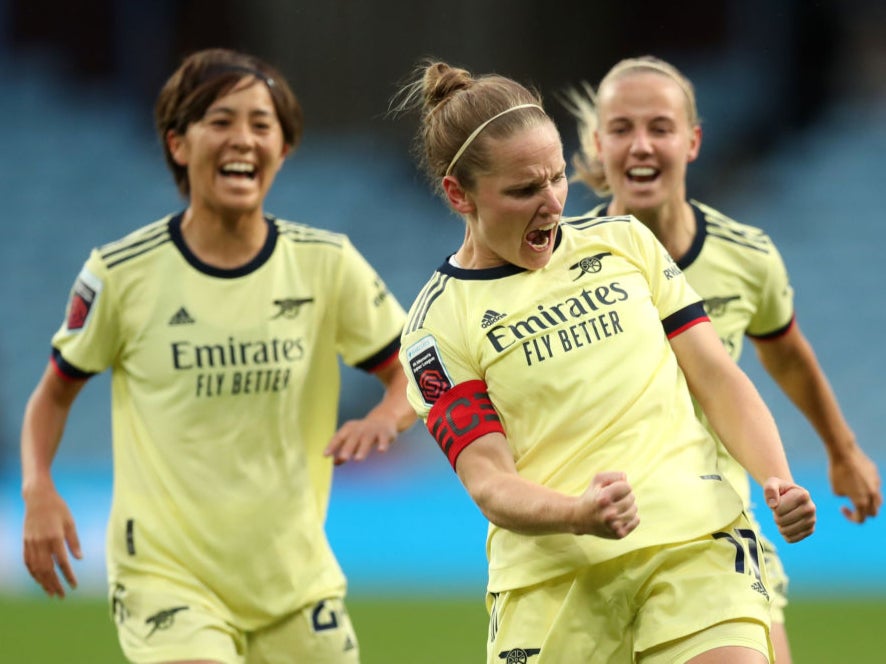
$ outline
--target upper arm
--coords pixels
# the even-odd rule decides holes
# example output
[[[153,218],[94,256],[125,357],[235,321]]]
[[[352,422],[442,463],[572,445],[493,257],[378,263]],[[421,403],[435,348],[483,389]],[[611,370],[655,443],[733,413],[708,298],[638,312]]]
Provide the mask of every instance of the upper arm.
[[[800,330],[795,321],[784,333],[776,337],[761,339],[750,337],[753,343],[759,359],[764,368],[774,377],[791,367],[801,363],[816,363],[812,349],[808,341]]]
[[[39,382],[33,393],[29,402],[29,407],[38,411],[38,416],[48,410],[63,411],[69,410],[77,396],[87,381],[85,378],[73,378],[63,375],[51,360],[47,365]]]
[[[455,463],[455,470],[463,484],[470,494],[478,503],[482,504],[485,487],[494,486],[495,479],[502,474],[518,475],[513,456],[505,436],[500,432],[492,432],[477,438],[460,453]]]
[[[708,320],[694,325],[671,338],[670,342],[680,367],[686,378],[690,390],[699,402],[703,404],[704,395],[716,388],[726,375],[738,370],[737,366],[723,346],[712,324]]]
[[[389,361],[384,363],[379,367],[371,372],[385,387],[390,387],[395,382],[402,383],[405,392],[406,380],[403,368],[396,355]]]

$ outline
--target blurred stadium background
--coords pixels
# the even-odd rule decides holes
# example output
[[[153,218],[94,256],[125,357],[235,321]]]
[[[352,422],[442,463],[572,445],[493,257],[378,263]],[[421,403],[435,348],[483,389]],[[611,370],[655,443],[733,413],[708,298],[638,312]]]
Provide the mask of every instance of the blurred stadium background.
[[[886,471],[886,352],[883,348],[885,263],[881,249],[886,141],[886,6],[876,0],[735,0],[646,4],[523,0],[392,0],[388,2],[237,0],[89,0],[65,4],[49,0],[0,0],[0,125],[4,157],[0,166],[0,197],[4,213],[0,264],[7,317],[0,339],[0,601],[36,597],[36,589],[21,564],[18,429],[26,399],[47,360],[50,336],[61,320],[69,287],[90,249],[182,206],[163,161],[151,120],[154,94],[185,52],[209,46],[230,46],[259,54],[284,70],[306,111],[306,139],[276,181],[267,209],[281,217],[347,232],[405,306],[461,235],[461,223],[428,191],[408,153],[416,118],[385,118],[388,100],[421,56],[434,55],[477,72],[498,71],[540,88],[571,152],[577,143],[573,125],[553,95],[582,79],[595,82],[618,58],[652,52],[675,63],[695,82],[705,131],[701,158],[690,169],[690,193],[737,219],[764,227],[776,241],[793,276],[798,318],[812,341],[862,446]],[[356,598],[467,598],[482,604],[485,524],[427,434],[415,426],[387,456],[337,470],[328,530]],[[751,351],[743,362],[777,417],[797,478],[814,492],[821,523],[813,539],[781,548],[795,599],[886,603],[886,515],[859,527],[846,523],[828,486],[825,454],[812,430],[760,370]],[[107,376],[95,378],[78,400],[55,466],[58,482],[77,519],[86,559],[76,566],[85,598],[103,596],[103,534],[111,487]],[[341,410],[342,420],[363,411],[380,394],[373,380],[348,369]],[[595,203],[593,195],[575,184],[566,211],[576,215]],[[882,632],[870,634],[871,648],[886,645]],[[777,535],[762,511],[764,531]]]

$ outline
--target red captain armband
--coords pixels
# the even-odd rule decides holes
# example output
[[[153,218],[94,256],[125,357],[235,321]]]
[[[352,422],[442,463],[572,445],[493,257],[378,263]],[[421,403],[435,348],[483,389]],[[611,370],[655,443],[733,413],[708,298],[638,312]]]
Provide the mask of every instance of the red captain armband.
[[[485,382],[478,380],[471,380],[457,385],[443,394],[432,407],[427,419],[427,427],[448,459],[454,470],[458,456],[464,449],[478,438],[486,434],[496,432],[504,433],[500,419],[489,398]]]

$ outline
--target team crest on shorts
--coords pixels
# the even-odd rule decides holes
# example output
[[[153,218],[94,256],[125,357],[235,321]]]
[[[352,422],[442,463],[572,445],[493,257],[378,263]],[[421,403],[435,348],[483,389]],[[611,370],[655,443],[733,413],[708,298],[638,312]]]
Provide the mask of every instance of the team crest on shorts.
[[[421,339],[412,345],[405,351],[413,377],[421,393],[424,402],[428,405],[432,405],[447,391],[452,388],[453,382],[443,364],[434,338],[429,335]]]
[[[84,267],[79,274],[71,291],[66,318],[66,326],[69,331],[81,330],[86,324],[89,315],[102,289],[102,283],[100,279]]]
[[[499,652],[499,658],[505,661],[506,664],[527,664],[529,658],[540,653],[540,648],[516,648],[506,651]]]

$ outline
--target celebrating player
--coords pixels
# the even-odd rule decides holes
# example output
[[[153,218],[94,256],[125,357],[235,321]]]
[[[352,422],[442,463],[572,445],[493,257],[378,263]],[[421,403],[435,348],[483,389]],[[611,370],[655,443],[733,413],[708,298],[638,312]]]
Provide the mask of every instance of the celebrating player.
[[[652,232],[628,215],[560,222],[567,193],[566,165],[559,133],[535,92],[501,75],[476,76],[442,62],[427,62],[394,103],[395,112],[421,107],[420,154],[427,176],[465,223],[463,244],[435,272],[411,307],[399,352],[409,380],[408,397],[490,525],[488,536],[490,630],[486,661],[580,662],[770,662],[768,579],[758,560],[757,534],[743,514],[741,498],[718,471],[716,444],[694,414],[690,387],[730,449],[760,483],[784,538],[791,542],[806,538],[814,528],[815,508],[807,491],[794,483],[773,420],[752,384],[725,352],[696,295]]]
[[[358,646],[343,603],[346,583],[323,531],[334,462],[363,459],[373,448],[382,451],[416,418],[405,397],[406,380],[396,356],[406,314],[346,236],[273,217],[263,212],[264,199],[283,163],[298,143],[303,129],[301,107],[281,74],[256,57],[214,48],[188,56],[163,86],[156,103],[156,123],[168,163],[188,207],[92,251],[72,289],[66,318],[52,340],[52,357],[25,410],[22,438],[25,564],[49,596],[65,596],[62,576],[72,588],[77,584],[68,552],[78,559],[81,554],[73,517],[53,483],[51,467],[72,404],[88,377],[111,368],[114,469],[114,491],[107,536],[109,593],[122,650],[131,662],[358,662]],[[374,374],[386,388],[381,401],[362,418],[336,428],[340,381],[338,359]]]
[[[782,258],[769,237],[760,229],[738,223],[714,209],[686,197],[686,169],[699,153],[702,134],[692,83],[671,64],[651,56],[621,60],[606,74],[596,89],[570,90],[566,104],[578,120],[581,152],[575,156],[576,177],[609,201],[594,208],[589,215],[633,215],[643,222],[665,246],[703,302],[716,331],[732,357],[738,361],[745,334],[751,339],[763,366],[820,435],[828,455],[833,493],[850,498],[853,508],[843,507],[846,518],[858,523],[876,515],[883,500],[877,468],[858,445],[810,345],[796,321],[792,290]],[[778,663],[790,662],[790,650],[784,625],[787,579],[774,546],[766,538],[760,538],[773,591],[772,632]],[[719,448],[721,470],[743,498],[746,512],[751,516],[750,487],[746,471],[721,444]]]

